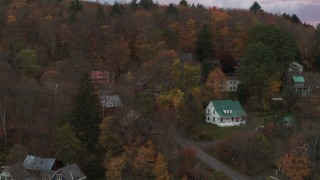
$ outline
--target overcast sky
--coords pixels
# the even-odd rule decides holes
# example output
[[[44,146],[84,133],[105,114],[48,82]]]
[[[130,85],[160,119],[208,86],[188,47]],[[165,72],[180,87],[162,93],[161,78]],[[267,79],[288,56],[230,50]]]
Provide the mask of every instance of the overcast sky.
[[[313,25],[320,23],[320,0],[256,0],[261,5],[262,9],[268,12],[275,13],[280,13],[295,14],[299,17],[302,22],[306,22]],[[215,6],[221,8],[235,8],[248,9],[255,0],[187,0],[190,4],[194,3],[195,4],[199,3],[204,5],[208,7]],[[178,4],[180,0],[154,0],[152,1],[157,2],[160,4],[167,4],[171,3]],[[100,3],[106,3],[113,4],[115,0],[99,0]],[[132,0],[116,0],[122,2],[129,2]]]

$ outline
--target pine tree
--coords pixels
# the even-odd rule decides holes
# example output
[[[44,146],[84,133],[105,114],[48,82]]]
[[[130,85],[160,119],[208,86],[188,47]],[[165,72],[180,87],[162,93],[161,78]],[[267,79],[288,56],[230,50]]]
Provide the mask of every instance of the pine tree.
[[[87,149],[94,150],[100,133],[99,129],[99,125],[101,122],[101,105],[92,82],[88,74],[85,74],[80,83],[80,87],[74,103],[72,123],[76,131],[78,136],[82,142],[86,143]]]
[[[256,12],[260,11],[264,11],[261,9],[261,7],[259,3],[255,1],[250,7],[250,11]]]
[[[199,33],[198,38],[196,49],[196,53],[195,51],[198,60],[201,61],[208,60],[212,60],[214,56],[213,45],[212,38],[212,34],[209,26],[208,23],[204,23],[202,26],[202,28]]]

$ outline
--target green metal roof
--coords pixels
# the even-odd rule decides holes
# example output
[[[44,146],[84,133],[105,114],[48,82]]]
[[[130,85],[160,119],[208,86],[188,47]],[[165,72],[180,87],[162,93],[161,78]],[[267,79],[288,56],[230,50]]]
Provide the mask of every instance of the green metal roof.
[[[219,115],[219,116],[223,118],[228,117],[233,117],[246,116],[246,114],[241,105],[238,101],[226,100],[218,100],[216,101],[211,101],[216,111]]]
[[[294,76],[292,77],[294,82],[300,82],[304,83],[305,81],[303,76]]]

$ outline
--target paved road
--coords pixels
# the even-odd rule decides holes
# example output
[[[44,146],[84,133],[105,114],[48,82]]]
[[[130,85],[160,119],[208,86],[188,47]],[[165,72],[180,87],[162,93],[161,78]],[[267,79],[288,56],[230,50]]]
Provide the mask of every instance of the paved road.
[[[243,175],[234,170],[222,163],[220,161],[213,157],[208,154],[199,148],[199,145],[201,145],[201,143],[193,141],[186,139],[181,136],[177,134],[175,136],[175,141],[180,145],[183,147],[189,147],[193,148],[196,152],[197,158],[203,162],[203,163],[212,168],[216,170],[224,172],[224,173],[232,178],[232,179],[237,180],[248,180],[253,179],[253,178]],[[212,142],[211,145],[218,143],[216,142]]]

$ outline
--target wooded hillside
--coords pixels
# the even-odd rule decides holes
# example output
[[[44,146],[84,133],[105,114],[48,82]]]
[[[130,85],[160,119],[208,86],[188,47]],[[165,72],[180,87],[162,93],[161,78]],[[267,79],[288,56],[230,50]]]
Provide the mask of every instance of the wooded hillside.
[[[193,152],[177,148],[172,137],[166,134],[154,137],[152,132],[172,129],[172,134],[178,129],[184,132],[203,119],[203,109],[210,99],[222,97],[221,92],[208,90],[205,85],[216,61],[221,63],[224,73],[234,73],[234,63],[243,61],[246,67],[257,67],[250,58],[257,56],[265,57],[260,61],[275,61],[277,69],[265,69],[260,72],[269,73],[268,84],[263,84],[256,90],[246,94],[260,99],[269,98],[272,93],[277,94],[282,71],[287,62],[296,61],[302,64],[307,70],[316,71],[320,68],[320,26],[314,27],[292,20],[293,16],[287,15],[276,15],[256,10],[227,10],[191,4],[183,0],[178,4],[160,5],[150,0],[133,1],[127,4],[116,3],[112,5],[74,0],[3,0],[0,7],[0,112],[2,123],[0,130],[0,165],[12,164],[22,160],[17,154],[30,154],[49,157],[58,157],[65,163],[77,162],[91,178],[106,177],[113,179],[124,177],[166,179],[170,176],[180,178],[186,176],[195,165]],[[114,82],[102,89],[111,95],[117,94],[121,97],[123,108],[111,116],[103,118],[97,92],[102,87],[94,87],[88,75],[95,70],[109,71]],[[137,91],[136,83],[144,76],[152,76],[156,83],[155,88]],[[264,48],[264,37],[276,41],[280,38],[284,37],[280,44]],[[190,63],[178,53],[189,53],[194,57]],[[132,122],[124,126],[122,122],[129,114]],[[134,119],[130,113],[137,113],[141,118]],[[240,72],[246,77],[250,77],[250,72]],[[268,96],[263,93],[265,89],[270,89]],[[286,48],[276,51],[280,46]],[[151,129],[145,130],[143,124]],[[63,143],[67,139],[71,140]]]

